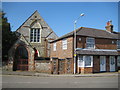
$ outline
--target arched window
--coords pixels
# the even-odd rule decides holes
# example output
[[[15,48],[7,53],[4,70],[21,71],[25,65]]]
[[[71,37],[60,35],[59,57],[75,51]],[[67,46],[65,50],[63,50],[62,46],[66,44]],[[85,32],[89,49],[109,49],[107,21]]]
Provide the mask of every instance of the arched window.
[[[40,29],[38,28],[32,28],[30,32],[30,42],[40,42]]]

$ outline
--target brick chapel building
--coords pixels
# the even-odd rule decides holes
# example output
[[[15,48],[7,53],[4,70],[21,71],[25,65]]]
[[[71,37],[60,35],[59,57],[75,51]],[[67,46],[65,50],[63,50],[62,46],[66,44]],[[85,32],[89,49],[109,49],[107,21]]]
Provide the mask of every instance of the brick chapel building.
[[[84,73],[88,73],[107,72],[113,72],[118,70],[118,67],[120,67],[120,33],[116,32],[113,31],[113,25],[110,23],[112,22],[107,22],[106,30],[102,30],[91,28],[81,27],[76,30],[76,39],[75,38],[74,33],[74,31],[71,32],[51,42],[51,55],[50,55],[52,63],[51,72],[51,73],[56,74],[60,74],[75,73],[79,73],[77,74]],[[76,40],[76,48],[74,49],[74,41],[75,39]],[[73,53],[77,52],[76,53],[76,54]]]
[[[9,56],[8,69],[11,70],[15,71],[19,70],[24,71],[49,71],[50,73],[50,44],[49,42],[58,38],[58,37],[55,33],[44,20],[36,10],[16,31],[16,35],[18,36],[18,40],[15,43],[11,48],[9,51],[8,56]],[[41,61],[42,60],[44,61]],[[41,63],[43,64],[40,64]]]

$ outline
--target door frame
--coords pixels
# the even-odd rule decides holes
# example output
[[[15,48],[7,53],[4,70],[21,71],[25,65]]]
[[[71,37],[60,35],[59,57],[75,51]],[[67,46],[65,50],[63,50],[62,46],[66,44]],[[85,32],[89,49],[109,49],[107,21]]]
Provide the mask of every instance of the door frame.
[[[115,63],[116,65],[115,56],[111,56],[110,55],[109,59],[110,71],[110,72],[114,71],[112,72],[116,71],[116,68]],[[114,64],[113,62],[114,66],[112,66],[111,68],[111,60],[113,60],[114,60]],[[113,67],[115,68],[113,69],[112,67]],[[111,58],[113,57],[113,59]]]
[[[29,56],[29,51],[27,47],[24,45],[20,45],[19,43],[16,47],[14,54],[13,69],[13,71],[17,71],[18,70],[23,71],[25,70],[19,69],[17,68],[20,66],[24,66],[22,67],[27,66],[27,69],[25,71],[29,71],[29,58],[30,54]],[[28,62],[25,66],[23,63],[23,65],[18,63],[18,61],[21,59],[16,59],[15,54],[16,56],[16,51],[20,46],[24,47],[26,49],[28,58],[27,57],[27,62]]]
[[[105,72],[106,71],[106,56],[100,56],[100,72]],[[102,63],[103,65],[101,65],[101,60],[103,60],[103,62]],[[103,66],[103,65],[105,65]],[[102,66],[102,67],[101,66]]]

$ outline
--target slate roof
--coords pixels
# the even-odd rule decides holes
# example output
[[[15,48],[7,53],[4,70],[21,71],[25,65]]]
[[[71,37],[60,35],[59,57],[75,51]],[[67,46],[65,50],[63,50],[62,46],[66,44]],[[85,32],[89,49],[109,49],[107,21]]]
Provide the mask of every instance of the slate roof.
[[[81,27],[77,29],[76,30],[76,35],[87,36],[91,37],[102,38],[115,39],[120,39],[120,33],[116,32],[111,33],[105,30],[95,29],[93,28]],[[66,38],[70,36],[73,36],[74,35],[74,31],[73,31],[69,33],[64,35],[53,41],[51,42],[54,42],[60,40],[64,38]]]
[[[37,12],[39,12],[37,10],[27,19],[26,20],[16,31],[17,32],[28,20]]]
[[[97,29],[92,28],[88,28],[82,27],[82,29],[77,32],[77,35],[88,36],[93,37],[104,38],[117,39],[118,38],[118,34],[107,32],[109,31]]]

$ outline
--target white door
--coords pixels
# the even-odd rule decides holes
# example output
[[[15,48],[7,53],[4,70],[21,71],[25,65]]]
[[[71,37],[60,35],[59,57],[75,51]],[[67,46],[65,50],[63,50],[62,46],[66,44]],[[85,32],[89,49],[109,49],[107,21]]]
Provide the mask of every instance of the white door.
[[[110,56],[109,63],[110,61],[110,71],[115,71],[115,56]]]
[[[100,56],[100,71],[106,71],[106,57],[104,56]]]

